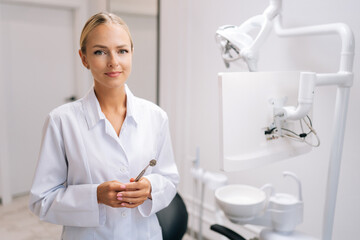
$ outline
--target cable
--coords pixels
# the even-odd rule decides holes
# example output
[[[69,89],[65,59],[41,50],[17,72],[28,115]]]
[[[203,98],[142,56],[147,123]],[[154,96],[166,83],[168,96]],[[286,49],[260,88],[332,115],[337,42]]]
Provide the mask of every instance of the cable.
[[[305,142],[311,146],[318,147],[320,144],[320,140],[315,130],[314,128],[313,130],[311,119],[307,116],[309,120],[310,125],[305,121],[304,121],[307,125],[311,131],[315,136],[317,138],[317,142],[318,142],[316,145],[312,145],[314,144],[308,143],[306,140]]]
[[[281,128],[282,131],[286,131],[288,133],[284,134],[278,134],[279,130],[278,132],[277,126],[270,129],[265,130],[264,134],[267,135],[271,135],[279,137],[286,137],[292,140],[300,142],[303,142],[313,147],[317,147],[320,146],[320,139],[315,130],[312,126],[312,122],[310,117],[307,114],[306,117],[299,120],[299,122],[302,133],[297,133],[289,129],[285,128]],[[316,144],[312,144],[311,142],[307,141],[307,137],[311,134],[315,135],[317,142]],[[309,130],[306,134],[302,122],[304,122],[308,128]]]
[[[300,138],[300,134],[298,134],[288,129],[282,128],[281,127],[282,130],[287,131],[295,135],[295,136],[299,136]]]

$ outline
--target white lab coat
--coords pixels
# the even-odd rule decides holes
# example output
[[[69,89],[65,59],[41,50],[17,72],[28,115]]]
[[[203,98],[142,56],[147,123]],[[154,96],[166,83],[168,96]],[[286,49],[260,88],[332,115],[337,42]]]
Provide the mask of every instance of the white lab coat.
[[[51,112],[46,120],[38,163],[31,191],[29,205],[32,212],[39,216],[41,220],[57,224],[63,225],[62,240],[91,240],[95,239],[114,240],[124,239],[128,240],[137,239],[162,239],[161,229],[155,213],[164,208],[170,203],[176,193],[176,186],[179,180],[179,176],[174,160],[169,131],[168,120],[166,113],[154,104],[134,96],[125,85],[127,97],[127,113],[119,136],[101,111],[100,106],[93,89],[83,98],[75,102],[62,105]],[[157,160],[156,166],[148,168],[144,176],[152,183],[152,200],[148,199],[141,205],[136,208],[114,208],[97,203],[97,186],[106,181],[117,180],[121,182],[129,182],[130,177],[136,177],[152,158]]]

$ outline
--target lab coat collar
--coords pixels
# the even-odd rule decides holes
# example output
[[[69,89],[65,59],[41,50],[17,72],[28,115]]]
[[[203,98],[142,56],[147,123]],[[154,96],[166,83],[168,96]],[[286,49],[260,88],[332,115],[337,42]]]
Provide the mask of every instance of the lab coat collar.
[[[92,87],[87,94],[83,99],[83,105],[85,116],[87,123],[89,129],[93,128],[99,121],[106,118],[102,111],[99,103],[94,91],[94,87]],[[127,99],[127,117],[132,118],[134,121],[135,125],[137,125],[136,116],[134,106],[134,96],[126,84],[125,83],[125,88]]]
[[[138,109],[135,106],[136,100],[135,102],[135,97],[126,84],[125,85],[125,89],[127,97],[127,117],[129,117],[133,119],[135,124],[137,124],[138,117],[137,117],[138,115],[136,111]]]

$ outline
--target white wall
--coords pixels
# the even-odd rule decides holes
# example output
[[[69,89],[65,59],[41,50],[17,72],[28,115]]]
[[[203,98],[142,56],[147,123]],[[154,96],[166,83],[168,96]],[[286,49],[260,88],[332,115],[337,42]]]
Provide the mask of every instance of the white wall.
[[[223,24],[240,24],[250,17],[261,13],[268,5],[268,0],[225,0],[221,1],[209,0],[179,0],[177,1],[161,1],[160,12],[161,29],[160,44],[160,104],[169,113],[174,148],[182,180],[179,190],[186,200],[189,210],[192,191],[190,170],[196,147],[200,147],[201,155],[201,166],[207,170],[218,171],[219,141],[218,90],[217,73],[223,71],[236,71],[243,70],[238,68],[225,69],[217,46],[214,39],[215,30]],[[360,1],[354,0],[313,1],[311,0],[295,1],[284,0],[283,5],[283,18],[285,27],[291,27],[338,22],[347,23],[354,32],[357,46],[354,65],[355,81],[351,91],[341,170],[333,234],[333,239],[352,239],[360,234],[358,225],[360,190],[357,185],[360,181],[360,175],[358,175],[360,150],[357,138],[360,133],[360,116],[359,105],[360,99],[359,76],[360,17],[358,13],[360,9]],[[322,229],[323,208],[325,199],[325,193],[335,99],[336,87],[319,87],[316,91],[313,115],[314,125],[322,141],[321,147],[303,156],[250,170],[236,173],[227,173],[231,183],[240,183],[258,186],[270,182],[275,185],[277,191],[295,193],[292,182],[284,181],[280,173],[286,169],[294,172],[302,179],[305,205],[304,222],[298,229],[320,238]],[[291,39],[280,39],[273,33],[261,49],[259,65],[259,71],[300,70],[319,72],[337,72],[339,63],[340,40],[335,36],[302,37]],[[205,228],[214,221],[213,211],[214,205],[212,192],[206,191]],[[205,234],[214,240],[219,236],[206,230]],[[227,222],[228,226],[239,228]]]
[[[142,15],[153,16],[157,16],[158,12],[158,7],[157,0],[110,0],[110,4],[111,10],[112,11],[120,12],[129,14]]]

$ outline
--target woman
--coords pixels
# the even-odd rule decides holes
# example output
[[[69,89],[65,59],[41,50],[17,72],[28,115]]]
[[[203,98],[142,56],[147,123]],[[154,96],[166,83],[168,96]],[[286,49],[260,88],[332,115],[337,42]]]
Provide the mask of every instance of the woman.
[[[176,193],[176,186],[179,179],[173,156],[167,117],[166,113],[154,104],[134,96],[125,83],[131,71],[133,49],[133,42],[128,28],[121,18],[109,13],[99,13],[90,18],[85,25],[81,35],[79,52],[83,65],[90,70],[94,79],[94,86],[85,97],[75,102],[63,105],[53,110],[49,115],[45,124],[39,159],[30,196],[30,209],[44,221],[63,225],[62,239],[86,240],[93,239],[162,239],[161,230],[155,213],[168,205]],[[157,159],[156,166],[148,168],[144,176],[136,182],[129,180],[138,175],[151,159]]]

